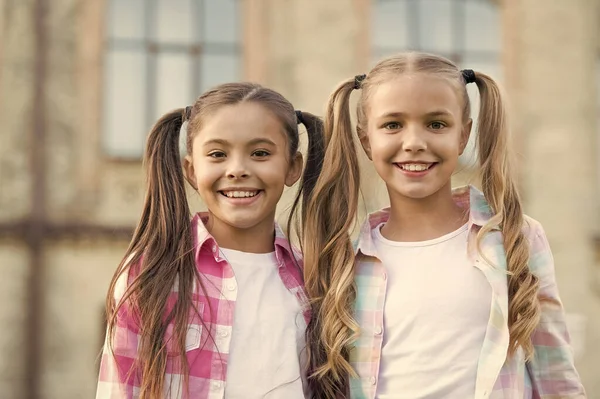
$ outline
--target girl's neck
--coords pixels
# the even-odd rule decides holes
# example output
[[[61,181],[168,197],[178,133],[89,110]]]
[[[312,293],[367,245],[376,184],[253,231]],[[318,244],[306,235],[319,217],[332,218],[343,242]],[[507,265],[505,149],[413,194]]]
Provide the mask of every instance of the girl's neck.
[[[214,238],[220,247],[250,253],[269,253],[274,251],[274,218],[267,218],[256,225],[249,228],[241,229],[230,225],[215,217],[209,211],[209,217],[206,223],[206,228]]]
[[[410,242],[424,241],[440,237],[459,228],[468,221],[468,212],[455,203],[452,197],[450,182],[449,184],[430,196],[425,198],[415,199],[399,195],[388,189],[390,200],[390,218],[381,231],[382,235],[386,238],[393,241]]]

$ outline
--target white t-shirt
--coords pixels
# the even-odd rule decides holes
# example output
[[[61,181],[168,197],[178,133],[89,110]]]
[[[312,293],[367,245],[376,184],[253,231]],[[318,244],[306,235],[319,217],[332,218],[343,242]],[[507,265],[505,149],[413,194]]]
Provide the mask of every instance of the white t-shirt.
[[[303,399],[303,380],[301,376],[301,356],[304,352],[306,323],[298,300],[287,289],[280,278],[275,253],[263,254],[248,253],[221,248],[224,257],[233,268],[238,288],[226,379],[225,398],[230,399],[278,398]]]
[[[478,362],[484,340],[490,313],[492,290],[483,273],[474,266],[467,253],[468,225],[436,239],[420,242],[394,242],[386,239],[380,234],[381,224],[372,233],[378,255],[384,266],[388,277],[384,310],[384,334],[376,398],[382,399],[411,399],[472,398],[474,394]]]

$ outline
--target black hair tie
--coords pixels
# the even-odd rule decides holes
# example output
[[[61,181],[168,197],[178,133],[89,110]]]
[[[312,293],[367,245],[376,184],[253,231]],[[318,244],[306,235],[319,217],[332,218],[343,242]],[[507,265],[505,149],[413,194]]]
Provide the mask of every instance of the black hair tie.
[[[474,83],[476,82],[476,76],[475,72],[471,69],[465,69],[461,71],[462,76],[465,82],[465,84]]]
[[[354,89],[356,90],[360,89],[362,85],[362,81],[366,78],[366,74],[362,74],[360,75],[356,75],[354,79]]]
[[[304,120],[302,111],[298,110],[296,110],[295,113],[296,113],[297,121],[298,124],[302,124],[306,125],[305,120]]]
[[[184,115],[185,121],[189,121],[191,116],[192,108],[194,107],[190,106],[186,106],[184,111]]]

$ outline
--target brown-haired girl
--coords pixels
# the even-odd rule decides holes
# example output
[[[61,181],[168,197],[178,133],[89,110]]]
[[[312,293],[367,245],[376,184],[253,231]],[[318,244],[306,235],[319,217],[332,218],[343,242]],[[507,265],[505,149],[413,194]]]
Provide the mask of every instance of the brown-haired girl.
[[[218,86],[199,97],[193,106],[172,111],[160,118],[149,134],[145,156],[148,184],[142,215],[131,243],[111,283],[107,298],[108,333],[102,358],[97,399],[137,398],[146,399],[173,398],[304,398],[304,369],[300,361],[309,311],[298,257],[275,222],[276,206],[285,188],[302,179],[291,215],[312,191],[320,170],[323,153],[322,123],[316,116],[298,111],[279,93],[252,83],[232,83]],[[185,180],[198,192],[209,210],[192,218],[186,198]],[[303,158],[299,151],[298,123],[304,124],[308,133],[307,163],[303,173]],[[185,122],[187,154],[182,162],[179,149],[179,132]]]
[[[306,222],[304,237],[305,284],[312,303],[313,318],[306,330],[311,374],[309,381],[315,398],[349,397],[354,398],[582,398],[586,396],[574,366],[564,314],[555,280],[553,260],[545,233],[538,222],[523,215],[513,171],[505,107],[498,86],[488,75],[470,70],[461,71],[451,62],[439,56],[419,53],[406,53],[380,61],[367,75],[359,75],[342,83],[330,97],[325,123],[326,154],[323,168],[306,211],[314,217]],[[355,221],[359,192],[359,174],[354,132],[351,125],[349,98],[352,91],[359,90],[356,133],[363,148],[386,185],[391,206],[369,216],[360,233],[357,245],[353,247],[348,233]],[[471,186],[452,191],[451,178],[471,134],[470,104],[465,85],[473,83],[478,87],[481,102],[476,138],[483,192]]]

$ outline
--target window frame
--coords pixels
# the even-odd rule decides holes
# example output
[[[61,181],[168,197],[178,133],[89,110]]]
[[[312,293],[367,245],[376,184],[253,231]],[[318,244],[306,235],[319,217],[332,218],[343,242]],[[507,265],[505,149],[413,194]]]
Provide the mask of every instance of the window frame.
[[[114,2],[125,0],[107,0],[105,24],[106,27],[102,81],[103,92],[102,107],[100,115],[101,130],[101,147],[103,155],[109,159],[136,162],[142,158],[144,150],[143,146],[137,151],[119,151],[107,132],[111,124],[111,115],[107,105],[110,97],[109,91],[114,87],[115,83],[109,73],[108,62],[111,54],[125,54],[142,53],[145,77],[142,84],[143,110],[139,117],[144,128],[139,133],[144,143],[147,134],[157,117],[157,104],[159,80],[158,66],[161,55],[182,55],[189,57],[191,68],[189,75],[191,79],[188,99],[190,103],[206,89],[202,76],[203,72],[202,65],[204,56],[230,56],[237,70],[236,77],[232,77],[233,80],[238,79],[243,75],[243,33],[241,25],[242,19],[242,8],[240,0],[230,0],[234,7],[235,40],[232,42],[208,40],[204,37],[206,21],[211,17],[206,11],[206,3],[213,0],[188,0],[192,9],[194,23],[192,27],[192,38],[176,40],[170,39],[165,40],[158,37],[158,16],[159,2],[168,0],[145,0],[141,1],[143,31],[140,37],[120,37],[113,34],[112,8]],[[135,136],[138,141],[140,136]]]

